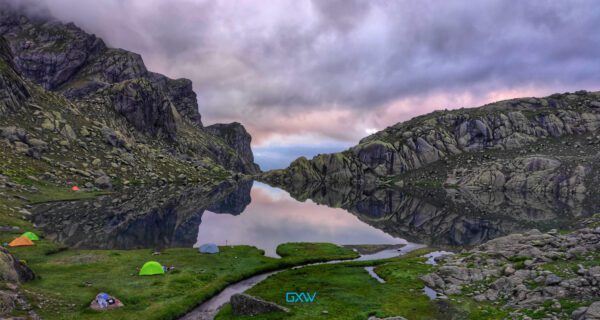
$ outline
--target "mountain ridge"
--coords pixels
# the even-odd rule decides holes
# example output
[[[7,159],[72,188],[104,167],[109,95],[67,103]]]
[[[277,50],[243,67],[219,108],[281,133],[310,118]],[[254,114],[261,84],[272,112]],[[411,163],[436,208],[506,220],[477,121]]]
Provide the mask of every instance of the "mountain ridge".
[[[358,145],[339,153],[317,155],[310,160],[303,157],[296,159],[287,169],[271,171],[262,175],[260,179],[281,186],[314,182],[326,184],[340,183],[402,186],[420,181],[434,182],[436,186],[446,186],[500,190],[536,190],[542,192],[554,192],[560,195],[587,192],[584,180],[592,177],[589,163],[598,153],[600,118],[600,92],[579,91],[575,93],[556,94],[541,98],[519,98],[496,102],[477,108],[437,111],[396,124],[362,139]],[[445,167],[433,176],[426,171],[434,167]],[[580,159],[570,159],[567,155],[574,153],[585,155]]]
[[[251,175],[260,172],[260,168],[255,164],[251,148],[251,137],[240,123],[220,124],[217,131],[204,127],[191,81],[187,79],[171,79],[163,75],[148,71],[140,55],[121,49],[110,48],[99,38],[84,31],[72,23],[65,24],[52,18],[29,17],[9,7],[2,7],[0,14],[0,105],[3,152],[9,160],[2,170],[2,174],[12,173],[19,174],[15,164],[44,168],[33,171],[50,177],[53,182],[64,183],[69,180],[67,172],[77,172],[82,183],[107,186],[113,183],[95,183],[96,179],[115,182],[165,183],[171,181],[212,181],[234,176],[238,173]],[[61,172],[54,172],[48,168],[59,167]],[[34,161],[23,159],[21,155],[29,156]]]

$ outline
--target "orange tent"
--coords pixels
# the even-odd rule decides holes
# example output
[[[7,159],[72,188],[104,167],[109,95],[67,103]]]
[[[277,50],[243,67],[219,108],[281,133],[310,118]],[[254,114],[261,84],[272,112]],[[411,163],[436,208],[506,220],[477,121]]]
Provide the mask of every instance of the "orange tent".
[[[9,246],[12,247],[33,246],[35,244],[29,238],[24,236],[20,236],[9,243]]]

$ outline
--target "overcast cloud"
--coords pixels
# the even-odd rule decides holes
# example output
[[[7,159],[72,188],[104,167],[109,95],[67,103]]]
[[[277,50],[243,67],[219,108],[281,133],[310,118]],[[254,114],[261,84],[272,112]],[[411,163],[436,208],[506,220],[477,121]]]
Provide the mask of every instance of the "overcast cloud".
[[[109,45],[141,53],[149,69],[174,77],[185,77],[193,80],[204,123],[239,121],[243,123],[254,137],[254,146],[265,152],[287,149],[287,156],[295,152],[282,147],[285,143],[302,145],[297,154],[320,148],[306,148],[312,142],[328,151],[334,146],[347,147],[370,132],[436,109],[475,106],[500,99],[583,89],[600,90],[600,5],[595,1],[395,1],[325,0],[253,1],[65,0],[44,0],[52,13],[61,20],[73,21],[82,28],[105,39]]]

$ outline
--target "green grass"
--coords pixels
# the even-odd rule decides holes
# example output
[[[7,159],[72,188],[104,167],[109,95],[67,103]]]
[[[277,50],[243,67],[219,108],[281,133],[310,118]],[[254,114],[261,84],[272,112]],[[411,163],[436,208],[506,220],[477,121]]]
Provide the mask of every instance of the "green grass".
[[[63,187],[59,187],[44,185],[38,185],[37,187],[40,192],[31,194],[27,197],[31,204],[36,204],[50,202],[68,201],[77,200],[87,199],[96,197],[102,195],[110,194],[110,192],[102,191],[82,191],[74,192],[69,189],[71,188]]]
[[[279,313],[260,317],[260,319],[315,319],[319,318],[334,319],[366,319],[371,315],[382,317],[402,315],[411,319],[443,319],[444,315],[439,312],[437,305],[429,300],[421,291],[424,285],[418,277],[431,271],[433,267],[424,263],[425,259],[419,256],[426,252],[421,250],[405,257],[367,262],[349,262],[334,264],[323,264],[285,271],[272,276],[248,291],[248,293],[290,308],[290,314]],[[285,300],[286,291],[309,292],[317,292],[315,302],[288,304]],[[219,314],[217,319],[256,319],[252,317],[235,317],[227,305]],[[375,270],[387,283],[381,284],[369,275],[363,267],[377,265]]]
[[[591,253],[586,258],[580,257],[579,259],[571,260],[559,260],[543,264],[542,269],[550,271],[555,274],[563,278],[572,278],[577,276],[578,265],[580,264],[586,268],[592,267],[600,265],[600,253]]]
[[[247,246],[221,247],[221,253],[214,255],[199,254],[195,248],[179,248],[167,249],[159,256],[152,256],[150,250],[70,250],[48,241],[40,241],[33,247],[10,249],[17,257],[24,260],[38,274],[38,279],[24,284],[23,288],[41,316],[46,319],[175,319],[201,302],[206,300],[230,284],[259,273],[289,267],[298,264],[336,259],[349,259],[357,256],[353,251],[330,244],[283,244],[278,248],[278,252],[286,252],[285,257],[278,259],[263,256],[264,252],[254,247]],[[125,304],[124,308],[107,312],[95,312],[88,308],[90,301],[100,292],[106,292],[119,298]],[[174,265],[176,269],[166,275],[146,277],[139,277],[136,270],[149,260],[155,260],[165,265]],[[9,241],[15,235],[3,235],[2,241]]]

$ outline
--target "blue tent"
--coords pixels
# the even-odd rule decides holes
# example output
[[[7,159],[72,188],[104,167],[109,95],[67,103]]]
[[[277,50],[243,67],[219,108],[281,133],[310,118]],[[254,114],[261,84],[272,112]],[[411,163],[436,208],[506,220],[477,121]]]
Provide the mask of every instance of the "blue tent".
[[[210,254],[218,253],[219,251],[219,249],[217,245],[213,243],[206,243],[208,244],[204,244],[199,247],[199,252],[202,253],[212,253]]]

